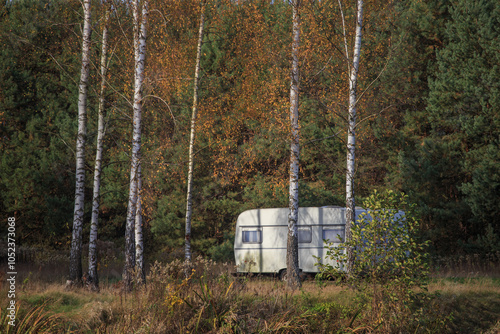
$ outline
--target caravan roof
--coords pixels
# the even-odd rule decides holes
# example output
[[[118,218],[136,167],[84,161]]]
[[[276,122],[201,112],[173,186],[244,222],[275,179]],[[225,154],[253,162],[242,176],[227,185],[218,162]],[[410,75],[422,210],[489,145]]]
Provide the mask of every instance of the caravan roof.
[[[288,225],[288,220],[289,208],[269,208],[267,209],[254,209],[246,211],[240,214],[237,221],[237,226],[265,226]],[[341,225],[345,224],[345,208],[341,207],[300,207],[299,212],[298,225],[310,225],[339,224]],[[357,216],[360,213],[365,211],[363,208],[357,207],[356,212]]]

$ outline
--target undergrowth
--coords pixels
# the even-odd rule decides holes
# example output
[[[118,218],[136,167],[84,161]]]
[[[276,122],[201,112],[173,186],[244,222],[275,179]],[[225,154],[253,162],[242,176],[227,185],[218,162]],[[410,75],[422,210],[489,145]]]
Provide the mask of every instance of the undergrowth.
[[[234,277],[229,273],[234,269],[229,265],[218,264],[198,257],[193,263],[193,270],[187,279],[184,275],[184,268],[181,260],[165,264],[155,263],[150,269],[146,286],[125,294],[115,285],[102,285],[100,294],[81,289],[65,290],[63,284],[54,284],[44,288],[28,289],[20,293],[17,304],[16,327],[9,327],[5,304],[1,304],[0,323],[0,333],[265,333],[498,333],[500,314],[500,285],[496,279],[464,279],[434,278],[430,283],[425,302],[412,305],[416,320],[393,329],[373,320],[369,300],[364,304],[359,300],[357,291],[336,286],[333,282],[307,280],[300,291],[289,291],[281,280],[271,278],[247,277]],[[391,313],[382,314],[382,321],[390,321]]]

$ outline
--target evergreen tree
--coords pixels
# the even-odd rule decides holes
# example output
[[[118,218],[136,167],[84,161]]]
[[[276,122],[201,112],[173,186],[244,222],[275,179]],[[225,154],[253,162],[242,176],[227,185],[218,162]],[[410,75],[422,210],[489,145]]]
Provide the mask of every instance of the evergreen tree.
[[[435,80],[431,80],[428,109],[428,120],[432,127],[432,140],[439,146],[445,148],[445,155],[456,159],[446,159],[458,167],[445,170],[446,177],[452,180],[458,198],[470,207],[472,217],[467,221],[463,221],[461,228],[465,238],[484,233],[488,224],[492,224],[496,233],[500,232],[499,210],[500,206],[500,136],[500,64],[500,39],[500,6],[497,1],[485,0],[471,2],[460,0],[451,9],[451,19],[445,30],[445,46],[438,53],[437,61],[438,69]]]
[[[395,187],[399,187],[407,193],[417,205],[422,221],[422,228],[436,247],[449,247],[456,236],[456,225],[447,232],[448,225],[454,217],[458,221],[463,221],[464,214],[463,203],[458,202],[452,181],[444,177],[444,171],[454,169],[455,165],[443,156],[445,148],[438,148],[429,139],[431,128],[426,109],[429,90],[429,80],[436,75],[436,63],[437,51],[443,46],[445,25],[449,18],[449,0],[416,1],[406,0],[397,4],[394,36],[399,44],[395,48],[393,57],[382,79],[383,92],[394,107],[394,112],[400,130],[393,138],[384,140],[385,150],[398,168],[392,170],[386,180]]]
[[[9,1],[0,11],[0,107],[0,209],[3,215],[15,215],[19,222],[16,230],[21,244],[42,245],[53,247],[67,246],[70,238],[74,179],[74,148],[72,144],[76,135],[76,84],[73,78],[78,76],[75,69],[79,61],[74,51],[78,49],[78,42],[73,31],[68,23],[77,22],[78,1]]]

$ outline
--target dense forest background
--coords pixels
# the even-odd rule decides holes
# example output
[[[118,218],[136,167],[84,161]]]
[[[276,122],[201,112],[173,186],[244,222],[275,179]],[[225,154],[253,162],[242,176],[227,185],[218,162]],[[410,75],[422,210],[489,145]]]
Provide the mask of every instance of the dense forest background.
[[[483,254],[500,251],[500,4],[495,0],[366,0],[359,84],[355,190],[358,205],[371,191],[389,189],[405,192],[417,204],[425,238],[431,240],[433,253],[442,255],[472,253]],[[243,1],[219,0],[207,2],[206,32],[202,49],[198,131],[196,146],[192,240],[194,251],[217,260],[230,260],[236,218],[244,209],[288,206],[290,52],[291,48],[291,7],[287,2],[256,0]],[[18,245],[69,249],[74,207],[78,85],[81,58],[82,10],[79,0],[13,0],[0,3],[0,233],[6,237],[7,216],[16,216]],[[147,256],[183,253],[187,167],[193,83],[200,6],[197,0],[150,1],[144,104],[142,165],[143,185],[142,201]],[[345,181],[348,86],[348,67],[343,55],[342,21],[337,0],[303,2],[300,62],[301,85],[299,110],[301,131],[300,206],[345,205]],[[99,239],[123,246],[126,220],[132,135],[133,53],[131,10],[127,2],[114,1],[110,32],[110,58],[106,92],[106,131],[100,215]],[[86,206],[84,236],[88,240],[97,121],[100,44],[104,11],[101,2],[92,3],[93,41],[87,140]],[[353,41],[355,2],[344,2],[347,35]]]

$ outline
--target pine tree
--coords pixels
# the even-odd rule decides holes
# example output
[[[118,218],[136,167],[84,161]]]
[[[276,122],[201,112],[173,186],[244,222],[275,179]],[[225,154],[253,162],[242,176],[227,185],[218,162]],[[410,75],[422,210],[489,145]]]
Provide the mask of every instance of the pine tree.
[[[455,224],[466,220],[467,212],[465,203],[457,197],[458,193],[453,180],[445,176],[446,172],[454,174],[458,166],[453,161],[460,158],[454,154],[446,157],[445,151],[454,151],[450,148],[440,147],[430,137],[433,128],[428,118],[429,114],[426,110],[429,92],[429,83],[437,74],[437,64],[436,59],[438,50],[443,47],[445,27],[450,18],[450,0],[419,1],[405,0],[396,4],[395,35],[400,44],[396,49],[382,80],[385,93],[389,95],[390,103],[395,106],[395,115],[399,115],[399,130],[394,137],[394,143],[386,142],[386,152],[390,152],[388,147],[399,147],[391,153],[398,166],[386,179],[395,187],[400,187],[418,206],[422,221],[422,228],[437,249],[447,250],[455,249],[458,230]]]
[[[444,148],[444,155],[451,157],[459,157],[458,169],[446,167],[443,171],[448,179],[453,180],[455,190],[460,198],[469,206],[472,216],[468,222],[461,222],[466,225],[468,237],[483,234],[488,224],[492,223],[496,233],[500,233],[500,225],[497,218],[499,213],[500,169],[499,165],[500,153],[500,121],[498,114],[500,107],[500,55],[498,51],[500,47],[499,37],[500,31],[500,7],[496,1],[486,0],[472,2],[460,0],[451,9],[451,19],[444,32],[445,46],[437,53],[437,64],[438,68],[435,79],[430,82],[429,104],[427,109],[429,122],[432,128],[432,140],[436,146]]]
[[[50,6],[44,1],[15,1],[6,3],[4,8],[0,10],[0,92],[0,211],[4,216],[21,215],[22,219],[16,227],[16,233],[24,245],[46,245],[53,248],[68,244],[71,240],[71,227],[74,205],[74,149],[70,142],[76,138],[77,119],[76,111],[78,84],[78,70],[81,65],[81,54],[77,50],[81,45],[76,33],[64,23],[79,22],[78,11],[80,4],[73,2],[51,2]],[[0,234],[5,226],[0,224]],[[63,68],[57,64],[68,64]]]

